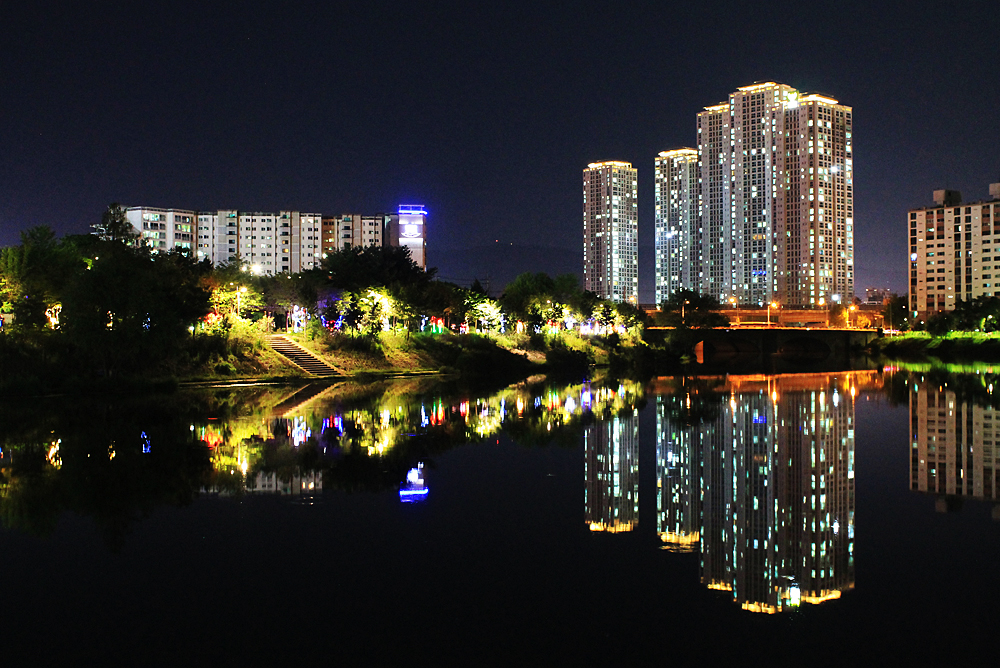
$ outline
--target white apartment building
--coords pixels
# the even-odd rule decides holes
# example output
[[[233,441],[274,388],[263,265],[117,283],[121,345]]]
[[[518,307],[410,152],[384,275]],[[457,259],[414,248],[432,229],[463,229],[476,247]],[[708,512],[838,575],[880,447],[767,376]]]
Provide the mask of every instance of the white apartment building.
[[[934,190],[934,206],[910,210],[908,215],[909,237],[909,294],[910,310],[915,317],[924,318],[937,311],[949,311],[954,309],[958,300],[968,301],[981,296],[1000,296],[1000,182],[989,186],[990,200],[962,203],[960,191]]]
[[[222,264],[237,259],[244,261],[254,273],[264,275],[287,272],[295,273],[317,267],[322,260],[321,241],[322,228],[321,214],[292,211],[268,212],[243,212],[235,210],[220,210],[213,212],[145,207],[129,207],[126,211],[127,218],[142,235],[146,243],[156,250],[191,250],[197,259],[208,259],[214,264]]]
[[[589,164],[583,172],[584,289],[592,291],[602,298],[622,302],[638,303],[638,225],[637,202],[637,170],[628,162],[606,161]]]
[[[811,306],[850,301],[854,293],[852,109],[833,99],[817,94],[804,95],[788,85],[769,82],[742,87],[730,95],[728,101],[707,107],[697,115],[698,149],[698,221],[679,224],[697,232],[680,241],[689,248],[690,275],[698,274],[697,289],[727,302],[734,298],[741,304],[762,305],[774,300],[788,306]]]
[[[322,218],[322,253],[328,253],[360,246],[388,246],[409,248],[412,260],[420,267],[426,269],[426,221],[427,211],[423,205],[400,204],[396,214],[377,214],[373,215],[347,214]]]
[[[661,152],[654,161],[655,182],[655,302],[658,306],[680,289],[698,290],[700,278],[700,235],[698,223],[698,151],[690,147]]]
[[[158,251],[179,250],[189,250],[195,247],[195,232],[197,212],[190,210],[168,209],[145,207],[131,207],[126,210],[126,218],[140,235],[144,243],[151,248]]]

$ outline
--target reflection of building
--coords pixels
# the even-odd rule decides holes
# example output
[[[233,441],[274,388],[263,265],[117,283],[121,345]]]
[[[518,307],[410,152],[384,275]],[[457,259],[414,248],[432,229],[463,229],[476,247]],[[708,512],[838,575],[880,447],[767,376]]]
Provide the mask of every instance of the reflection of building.
[[[664,547],[672,551],[685,552],[698,550],[701,520],[700,511],[700,438],[704,433],[699,429],[687,428],[667,415],[668,406],[665,397],[657,395],[656,413],[657,531],[664,543]]]
[[[589,164],[583,172],[584,264],[584,289],[594,292],[601,298],[622,302],[636,303],[638,298],[638,262],[637,171],[627,162],[608,161]]]
[[[712,589],[729,591],[745,610],[774,613],[804,601],[815,603],[839,597],[842,590],[853,588],[854,488],[854,398],[856,388],[850,374],[729,378],[727,393],[717,394],[715,401],[698,397],[713,409],[701,423],[686,428],[669,412],[666,398],[658,398],[657,417],[658,530],[667,549],[691,550],[700,537],[702,582]]]
[[[287,480],[281,479],[276,472],[265,472],[261,471],[246,480],[246,493],[293,495],[310,495],[322,492],[322,471],[299,471]]]
[[[1000,255],[1000,182],[989,186],[990,200],[964,203],[958,191],[940,190],[934,192],[934,206],[910,210],[908,218],[910,279],[909,284],[910,310],[923,317],[936,311],[954,310],[958,300],[969,301],[975,297],[1000,295],[1000,263],[995,255]]]
[[[585,521],[592,531],[624,532],[632,530],[638,523],[639,466],[638,449],[638,412],[634,411],[631,416],[626,414],[597,422],[584,430],[585,468]]]
[[[997,500],[1000,481],[1000,412],[993,407],[979,406],[967,401],[959,401],[953,391],[926,380],[911,383],[910,398],[911,489],[939,496],[939,510],[948,509],[947,497],[972,497]]]

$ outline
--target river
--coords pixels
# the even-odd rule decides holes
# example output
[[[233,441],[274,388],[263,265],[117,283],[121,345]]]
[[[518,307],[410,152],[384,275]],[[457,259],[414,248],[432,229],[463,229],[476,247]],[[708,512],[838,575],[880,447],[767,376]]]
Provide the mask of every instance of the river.
[[[298,661],[386,663],[444,661],[615,664],[715,659],[776,663],[845,661],[860,657],[899,660],[915,649],[952,658],[988,647],[998,593],[1000,453],[1000,379],[991,367],[944,368],[916,367],[830,373],[657,378],[645,383],[607,377],[558,381],[539,378],[483,393],[428,379],[290,387],[248,385],[188,390],[166,397],[49,399],[3,405],[0,462],[0,565],[3,569],[2,656],[13,665],[59,663],[242,665]]]

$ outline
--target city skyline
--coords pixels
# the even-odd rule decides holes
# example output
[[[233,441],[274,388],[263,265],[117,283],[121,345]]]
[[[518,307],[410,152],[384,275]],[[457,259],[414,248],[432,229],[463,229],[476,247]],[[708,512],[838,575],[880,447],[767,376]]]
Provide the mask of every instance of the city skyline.
[[[684,148],[661,152],[656,160],[656,297],[659,304],[673,292],[682,288],[710,295],[724,303],[765,305],[774,301],[787,306],[812,306],[849,302],[854,295],[854,215],[853,110],[829,97],[801,92],[783,83],[765,82],[740,87],[723,103],[707,106],[697,113],[697,150]]]
[[[424,202],[435,215],[428,265],[440,267],[440,276],[469,278],[528,256],[509,248],[545,248],[555,267],[580,267],[578,170],[594,159],[612,158],[638,165],[640,302],[654,302],[654,177],[648,161],[666,147],[692,145],[691,112],[752,81],[781,81],[799,90],[827,93],[850,104],[857,114],[856,288],[877,285],[906,290],[906,238],[897,221],[911,208],[930,204],[929,193],[942,187],[972,193],[997,180],[1000,130],[992,120],[1000,92],[975,76],[998,57],[993,5],[973,2],[949,18],[949,30],[962,37],[958,46],[931,37],[942,30],[933,14],[870,4],[817,18],[814,8],[787,3],[749,9],[723,3],[686,7],[625,7],[608,16],[603,12],[522,4],[427,11],[409,4],[296,9],[257,0],[233,9],[177,2],[114,9],[112,39],[101,6],[68,7],[44,2],[40,5],[7,4],[0,11],[10,36],[0,48],[5,67],[1,88],[5,119],[0,135],[0,245],[17,244],[19,231],[44,223],[60,234],[87,231],[110,202],[266,211],[380,211],[387,202]],[[630,48],[595,56],[595,46],[618,34],[630,34]],[[490,249],[476,267],[459,262],[470,249]],[[712,47],[698,37],[706,16],[714,16]],[[662,44],[671,44],[671,57],[663,58]]]

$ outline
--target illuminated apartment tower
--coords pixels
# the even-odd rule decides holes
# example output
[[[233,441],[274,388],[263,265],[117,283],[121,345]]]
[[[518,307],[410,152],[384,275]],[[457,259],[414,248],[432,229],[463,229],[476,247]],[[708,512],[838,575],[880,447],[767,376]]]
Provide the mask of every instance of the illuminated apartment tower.
[[[594,292],[601,298],[622,302],[636,303],[638,298],[638,260],[637,171],[627,162],[608,161],[589,164],[583,173],[584,267],[584,289]]]
[[[659,153],[655,161],[655,304],[660,305],[679,289],[698,289],[701,266],[700,253],[701,241],[698,228],[698,153],[695,149],[683,148]]]
[[[597,422],[584,430],[585,469],[585,521],[591,531],[622,532],[630,531],[637,525],[639,517],[639,493],[638,410],[631,415],[619,416]]]
[[[938,497],[938,510],[948,510],[948,498],[971,497],[995,501],[1000,500],[1000,411],[989,406],[978,405],[970,401],[959,400],[954,391],[942,388],[936,383],[922,380],[911,384],[910,398],[911,438],[911,489]],[[994,509],[994,517],[1000,516],[1000,511]]]
[[[852,110],[830,98],[814,94],[804,95],[787,85],[770,82],[739,88],[727,101],[704,109],[697,117],[700,185],[699,216],[704,238],[700,290],[727,302],[734,295],[740,303],[761,305],[775,299],[783,304],[804,306],[850,301],[854,292]]]

